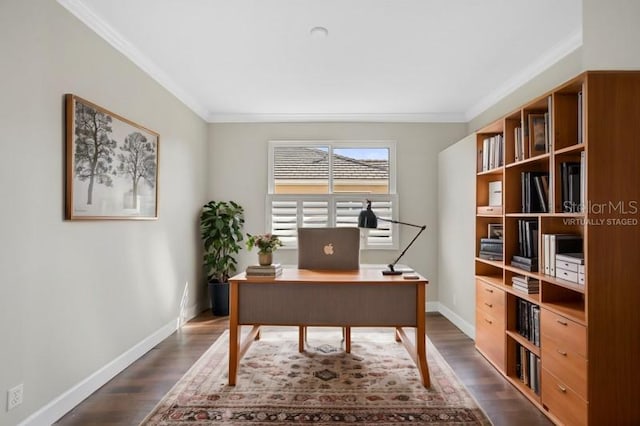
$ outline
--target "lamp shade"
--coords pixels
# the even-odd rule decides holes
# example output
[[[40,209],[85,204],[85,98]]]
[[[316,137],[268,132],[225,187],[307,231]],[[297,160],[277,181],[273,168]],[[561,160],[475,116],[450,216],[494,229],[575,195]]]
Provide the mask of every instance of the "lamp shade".
[[[358,228],[367,228],[372,229],[377,228],[377,218],[371,208],[371,201],[367,201],[367,205],[366,210],[362,210],[359,215],[358,222]]]

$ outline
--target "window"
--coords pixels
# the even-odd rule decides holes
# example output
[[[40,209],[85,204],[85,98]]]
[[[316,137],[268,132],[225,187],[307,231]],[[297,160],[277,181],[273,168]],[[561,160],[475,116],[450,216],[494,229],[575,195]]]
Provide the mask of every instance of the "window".
[[[371,200],[373,210],[380,219],[394,219],[397,213],[397,196],[395,192],[395,142],[383,142],[285,141],[270,141],[269,146],[269,192],[267,196],[268,228],[283,241],[285,247],[296,248],[296,231],[298,227],[357,227],[358,215],[366,205],[366,200]],[[396,231],[391,223],[379,220],[378,229],[364,231],[363,248],[397,248]]]

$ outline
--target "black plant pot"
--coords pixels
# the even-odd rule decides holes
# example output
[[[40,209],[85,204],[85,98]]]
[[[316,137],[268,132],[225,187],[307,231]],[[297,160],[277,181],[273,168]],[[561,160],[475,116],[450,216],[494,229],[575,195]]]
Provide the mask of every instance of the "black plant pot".
[[[229,283],[225,282],[221,283],[216,281],[212,281],[208,283],[209,289],[210,301],[213,315],[218,316],[229,316]]]

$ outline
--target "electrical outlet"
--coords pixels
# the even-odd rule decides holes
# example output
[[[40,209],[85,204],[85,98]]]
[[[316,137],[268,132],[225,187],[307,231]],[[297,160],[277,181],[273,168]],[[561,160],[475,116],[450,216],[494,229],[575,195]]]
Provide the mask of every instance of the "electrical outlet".
[[[18,385],[12,388],[7,391],[7,411],[12,409],[19,405],[23,403],[23,384]]]

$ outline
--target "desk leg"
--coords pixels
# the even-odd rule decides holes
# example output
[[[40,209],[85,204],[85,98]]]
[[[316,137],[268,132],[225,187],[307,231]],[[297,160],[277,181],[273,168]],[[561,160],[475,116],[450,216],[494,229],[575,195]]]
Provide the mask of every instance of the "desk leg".
[[[347,353],[351,353],[351,327],[345,327],[343,328],[345,343],[345,352]]]
[[[299,342],[298,349],[300,353],[304,352],[307,330],[306,326],[299,326]]]
[[[240,344],[239,339],[238,310],[238,282],[230,282],[230,313],[229,336],[229,361],[228,384],[231,386],[235,386],[236,382],[238,365],[239,361],[238,357]]]
[[[426,341],[425,318],[425,304],[426,292],[424,283],[417,284],[417,309],[416,346],[417,364],[422,380],[423,387],[430,387],[430,378],[426,356]]]

